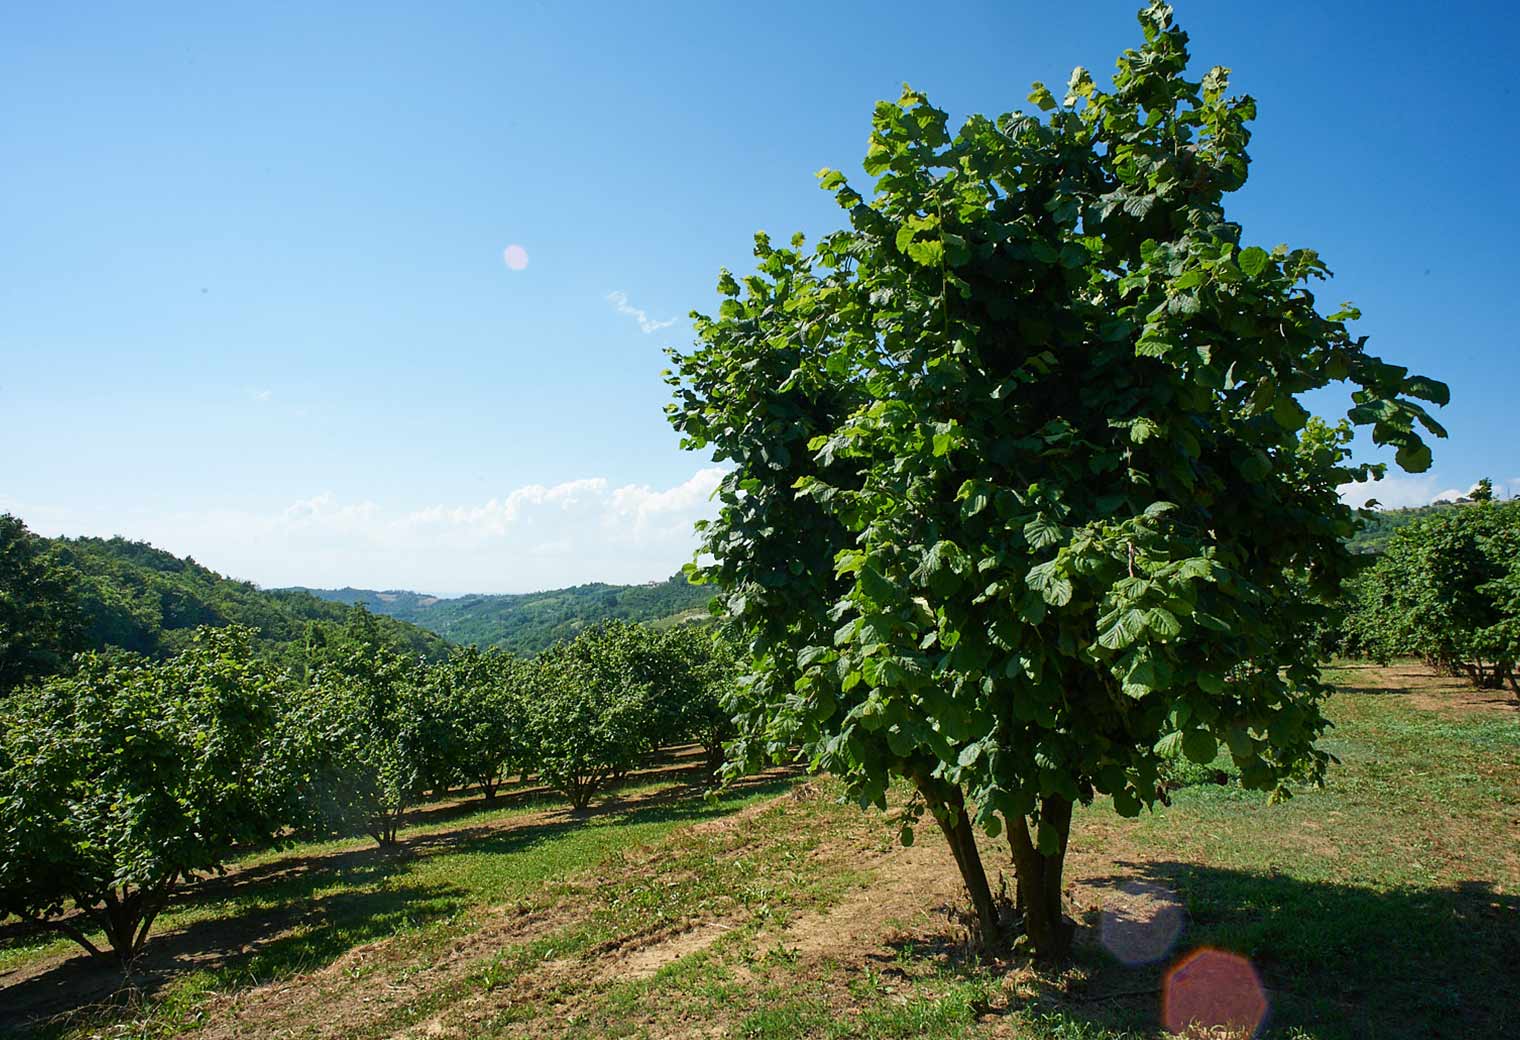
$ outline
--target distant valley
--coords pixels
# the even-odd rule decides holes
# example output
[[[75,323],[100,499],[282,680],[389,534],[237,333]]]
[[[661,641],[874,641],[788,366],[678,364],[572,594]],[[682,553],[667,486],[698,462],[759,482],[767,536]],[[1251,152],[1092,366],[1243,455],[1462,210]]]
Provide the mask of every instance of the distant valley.
[[[369,611],[426,629],[453,643],[501,647],[520,654],[535,653],[602,619],[616,618],[662,625],[692,622],[706,616],[711,589],[691,584],[679,573],[665,581],[636,585],[593,583],[527,594],[474,595],[444,598],[408,590],[326,589],[300,587],[282,591],[309,594],[334,603],[363,605]]]

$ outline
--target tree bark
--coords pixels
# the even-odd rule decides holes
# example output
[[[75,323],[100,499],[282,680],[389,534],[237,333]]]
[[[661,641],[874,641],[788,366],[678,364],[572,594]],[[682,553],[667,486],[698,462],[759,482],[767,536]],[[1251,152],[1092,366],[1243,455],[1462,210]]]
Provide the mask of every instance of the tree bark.
[[[1042,821],[1055,830],[1058,836],[1058,850],[1049,856],[1041,853],[1032,839],[1024,816],[1008,820],[1008,836],[1017,879],[1018,902],[1024,916],[1024,928],[1036,960],[1060,961],[1069,954],[1075,926],[1064,917],[1062,898],[1064,861],[1070,830],[1072,803],[1064,798],[1050,797],[1042,800],[1040,809]]]
[[[960,788],[921,780],[918,785],[947,841],[971,901],[981,934],[982,945],[990,947],[1000,944],[1004,938],[1001,920],[976,843],[973,826],[965,809],[964,798]]]

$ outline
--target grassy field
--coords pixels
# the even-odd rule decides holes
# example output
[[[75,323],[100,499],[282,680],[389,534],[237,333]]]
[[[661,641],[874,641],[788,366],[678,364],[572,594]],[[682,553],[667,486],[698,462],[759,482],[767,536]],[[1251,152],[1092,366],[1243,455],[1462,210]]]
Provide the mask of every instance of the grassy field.
[[[404,833],[406,848],[390,855],[353,841],[260,856],[191,893],[165,920],[151,945],[144,990],[102,1007],[110,977],[60,946],[9,933],[0,938],[0,1023],[26,1036],[85,1037],[911,1037],[1115,1038],[1156,1036],[1205,989],[1247,1018],[1256,1000],[1267,1010],[1261,1033],[1278,1037],[1503,1037],[1520,1035],[1513,970],[1520,961],[1520,712],[1497,697],[1411,668],[1338,667],[1330,748],[1340,759],[1327,787],[1278,806],[1207,776],[1174,794],[1172,807],[1128,821],[1098,807],[1078,813],[1068,874],[1070,908],[1081,924],[1076,960],[1059,974],[967,956],[958,914],[959,886],[944,843],[925,830],[911,849],[895,846],[881,818],[837,803],[830,782],[769,775],[714,800],[699,797],[681,768],[643,775],[590,815],[574,816],[526,789],[489,812],[472,805],[435,805]],[[1234,966],[1250,986],[1192,985]],[[1007,864],[1007,847],[985,842],[988,866]]]

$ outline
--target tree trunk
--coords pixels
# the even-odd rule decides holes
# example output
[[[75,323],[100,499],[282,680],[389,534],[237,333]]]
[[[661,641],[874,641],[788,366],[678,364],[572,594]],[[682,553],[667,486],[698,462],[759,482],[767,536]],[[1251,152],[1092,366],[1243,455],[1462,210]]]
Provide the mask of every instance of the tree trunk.
[[[1024,928],[1036,959],[1047,961],[1063,960],[1069,953],[1075,926],[1064,917],[1062,899],[1062,878],[1073,805],[1064,798],[1051,797],[1041,800],[1041,820],[1058,834],[1058,850],[1049,856],[1041,853],[1032,839],[1024,816],[1008,820],[1008,835],[1017,878],[1018,902],[1024,916]]]
[[[980,931],[982,945],[988,947],[999,945],[1004,938],[1000,916],[981,859],[972,824],[965,810],[964,798],[960,789],[930,781],[920,781],[918,785],[947,841],[970,898]]]

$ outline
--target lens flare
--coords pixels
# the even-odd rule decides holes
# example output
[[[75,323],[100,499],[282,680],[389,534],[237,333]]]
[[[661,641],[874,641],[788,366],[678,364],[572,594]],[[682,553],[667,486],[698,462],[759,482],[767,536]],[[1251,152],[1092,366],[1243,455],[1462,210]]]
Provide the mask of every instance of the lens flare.
[[[1168,956],[1182,929],[1184,921],[1183,905],[1178,896],[1162,884],[1130,879],[1105,896],[1100,922],[1100,940],[1110,954],[1126,965],[1137,966],[1162,960]]]
[[[1164,981],[1162,995],[1162,1024],[1170,1033],[1192,1035],[1201,1033],[1212,1035],[1221,1031],[1231,1036],[1248,1037],[1254,1035],[1266,1018],[1268,1003],[1266,992],[1252,963],[1243,956],[1227,951],[1205,947],[1192,952],[1169,971]]]
[[[503,255],[506,266],[513,271],[522,271],[528,266],[528,255],[526,250],[520,245],[514,243],[505,248]]]

